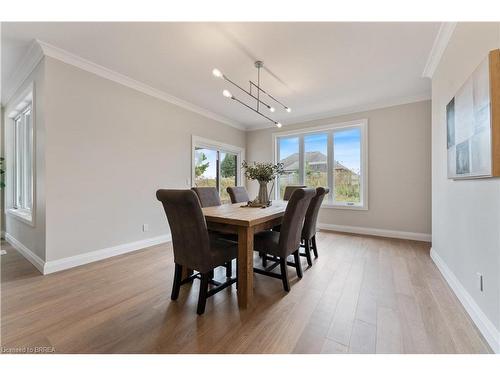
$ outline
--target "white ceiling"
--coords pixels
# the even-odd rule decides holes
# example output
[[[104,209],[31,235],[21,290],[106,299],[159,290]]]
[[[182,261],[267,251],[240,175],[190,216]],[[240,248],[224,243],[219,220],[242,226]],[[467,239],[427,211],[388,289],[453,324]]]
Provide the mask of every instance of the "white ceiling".
[[[293,109],[289,114],[278,109],[271,117],[284,124],[324,117],[330,115],[430,97],[430,82],[421,76],[439,28],[440,23],[2,23],[2,83],[7,81],[33,41],[37,39],[53,45],[243,125],[250,129],[270,125],[265,119],[221,95],[223,89],[228,87],[235,96],[244,99],[244,94],[210,74],[215,66],[234,81],[247,88],[249,79],[256,80],[256,70],[252,62],[257,59],[264,60],[267,70],[261,74],[262,87]]]

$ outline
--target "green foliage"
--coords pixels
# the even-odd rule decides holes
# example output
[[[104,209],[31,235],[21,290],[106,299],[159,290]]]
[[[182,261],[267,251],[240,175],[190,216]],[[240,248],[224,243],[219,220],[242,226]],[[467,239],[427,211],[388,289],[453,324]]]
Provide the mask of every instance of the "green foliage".
[[[227,177],[231,177],[235,176],[236,172],[236,155],[226,154],[224,158],[221,163],[221,174],[223,178]]]
[[[5,187],[4,178],[4,174],[5,172],[3,168],[4,160],[4,158],[2,157],[0,157],[0,188],[4,188]]]
[[[342,185],[337,185],[335,188],[335,200],[337,201],[348,202],[358,202],[360,201],[360,197],[359,184],[353,184],[349,185],[345,184],[340,184]]]
[[[253,164],[250,164],[245,161],[242,164],[242,166],[245,170],[245,177],[248,179],[260,181],[264,182],[268,182],[272,181],[275,177],[284,173],[283,167],[283,163],[273,164],[269,162],[253,162]]]
[[[208,159],[204,153],[200,153],[196,159],[195,168],[195,177],[199,177],[202,176],[209,166],[209,162],[204,163],[204,161]]]

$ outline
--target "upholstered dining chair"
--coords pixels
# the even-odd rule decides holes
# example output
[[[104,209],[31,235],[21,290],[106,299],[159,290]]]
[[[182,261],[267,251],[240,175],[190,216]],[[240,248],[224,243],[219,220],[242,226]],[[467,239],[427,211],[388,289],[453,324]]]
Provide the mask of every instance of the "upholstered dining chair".
[[[311,266],[312,264],[311,253],[311,247],[313,251],[316,259],[318,255],[316,240],[316,228],[317,220],[320,208],[325,196],[329,193],[329,188],[317,187],[315,196],[311,200],[305,216],[304,224],[302,230],[302,239],[303,245],[305,249],[305,253],[299,254],[306,257],[308,265]]]
[[[299,254],[299,250],[302,228],[306,212],[308,208],[310,201],[315,194],[315,189],[299,188],[294,191],[287,205],[283,218],[280,232],[272,231],[266,231],[255,234],[254,239],[254,250],[274,256],[277,260],[275,263],[265,269],[255,268],[253,272],[281,279],[283,284],[284,290],[288,292],[290,288],[288,277],[287,265],[295,266],[298,278],[302,278],[302,271]],[[280,275],[270,271],[280,264]],[[287,262],[287,257],[293,253],[294,258],[294,262]]]
[[[202,207],[212,207],[221,205],[220,195],[215,187],[192,187],[191,190],[195,192],[199,200]],[[238,239],[237,234],[220,233],[222,232],[214,231],[209,229],[209,233],[213,236],[217,236],[227,240],[237,241]],[[232,262],[228,262],[226,266],[226,276],[229,277],[232,275]]]
[[[287,201],[290,200],[291,197],[293,193],[296,189],[302,188],[306,188],[306,186],[304,185],[289,185],[285,187],[285,189],[283,199],[283,200]]]
[[[207,207],[220,206],[221,202],[219,194],[216,187],[192,187],[191,189],[195,192],[199,200],[202,207]]]
[[[227,187],[227,191],[230,197],[232,203],[248,202],[250,200],[246,189],[244,186],[236,186],[234,187]]]
[[[229,241],[209,233],[199,200],[195,193],[190,190],[169,190],[163,189],[156,192],[157,198],[163,205],[171,231],[175,265],[174,278],[171,299],[176,300],[179,296],[180,286],[197,278],[201,279],[197,309],[198,314],[204,314],[207,298],[236,282],[236,278],[229,277],[223,284],[213,281],[213,271],[216,267],[226,265],[237,257],[237,243]],[[183,268],[199,271],[198,272],[182,280]],[[209,284],[214,284],[214,288],[209,289]]]
[[[288,201],[296,189],[305,188],[307,187],[304,185],[289,185],[285,187],[285,189],[283,199],[283,200]],[[263,266],[267,266],[267,258],[264,256],[262,259]],[[278,225],[273,228],[273,231],[275,231],[279,232],[280,230],[281,225]]]

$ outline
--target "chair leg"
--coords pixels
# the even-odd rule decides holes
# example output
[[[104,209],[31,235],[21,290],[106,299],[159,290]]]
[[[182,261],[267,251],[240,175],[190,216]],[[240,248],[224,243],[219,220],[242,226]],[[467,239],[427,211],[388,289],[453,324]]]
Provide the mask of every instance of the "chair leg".
[[[198,302],[197,309],[197,314],[200,315],[204,313],[205,309],[208,290],[208,284],[211,277],[209,272],[207,273],[201,274],[201,282],[200,286]]]
[[[302,268],[300,259],[299,250],[296,250],[293,254],[294,258],[295,268],[296,268],[297,276],[300,278],[304,277],[303,276]]]
[[[209,276],[211,281],[214,277],[214,272],[213,268],[210,272],[209,270]]]
[[[317,248],[316,239],[315,235],[314,235],[311,240],[312,242],[312,247],[314,254],[315,258],[318,258],[318,253]]]
[[[178,298],[181,284],[182,276],[182,266],[178,264],[175,264],[174,277],[172,290],[171,294],[171,298],[172,300],[176,300]]]
[[[226,263],[226,277],[229,278],[232,276],[232,261],[230,261]]]
[[[288,292],[290,291],[290,287],[288,277],[287,262],[286,257],[282,257],[284,258],[280,258],[280,262],[281,274],[283,285],[285,291]]]
[[[262,265],[264,268],[267,267],[267,259],[268,261],[267,254],[265,252],[261,252],[263,253],[262,258]]]
[[[305,239],[305,253],[308,265],[311,266],[312,266],[311,251],[311,243],[309,239]]]

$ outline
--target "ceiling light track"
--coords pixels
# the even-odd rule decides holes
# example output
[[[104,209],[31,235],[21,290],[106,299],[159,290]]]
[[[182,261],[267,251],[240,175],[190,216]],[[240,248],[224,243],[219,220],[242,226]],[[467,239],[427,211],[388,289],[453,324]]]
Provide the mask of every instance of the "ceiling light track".
[[[291,108],[287,106],[260,87],[260,70],[263,66],[263,61],[256,61],[254,64],[257,69],[257,84],[250,80],[249,90],[248,91],[230,79],[219,70],[217,69],[213,69],[212,74],[216,77],[227,81],[252,98],[256,100],[256,104],[255,108],[247,104],[233,95],[227,90],[223,90],[223,96],[234,100],[270,121],[274,123],[278,127],[282,127],[281,123],[260,112],[261,105],[267,108],[270,112],[274,113],[276,108],[261,100],[260,95],[261,92],[273,101],[280,105],[285,111],[289,113],[291,112]],[[255,95],[252,89],[254,87],[258,90]]]

